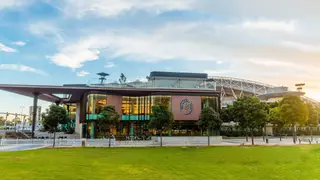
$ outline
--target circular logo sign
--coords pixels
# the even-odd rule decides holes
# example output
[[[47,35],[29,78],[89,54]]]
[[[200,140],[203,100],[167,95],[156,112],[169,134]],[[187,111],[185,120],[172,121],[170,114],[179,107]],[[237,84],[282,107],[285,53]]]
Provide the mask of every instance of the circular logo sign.
[[[187,99],[185,99],[181,101],[180,104],[180,111],[184,113],[186,115],[187,115],[191,114],[193,109],[193,105],[192,102]]]

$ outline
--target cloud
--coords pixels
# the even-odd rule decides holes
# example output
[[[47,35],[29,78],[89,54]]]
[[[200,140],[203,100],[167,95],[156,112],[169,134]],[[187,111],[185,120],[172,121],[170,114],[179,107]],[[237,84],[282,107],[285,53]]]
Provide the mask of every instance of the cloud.
[[[95,39],[100,37],[93,37],[91,38],[82,39],[75,43],[64,46],[60,49],[60,52],[52,56],[47,56],[47,58],[51,60],[54,63],[59,66],[70,67],[68,68],[76,69],[82,67],[84,62],[98,60],[99,58],[100,50],[98,49],[105,47],[106,45],[104,42],[99,39]]]
[[[275,19],[293,19],[319,17],[320,13],[318,7],[320,7],[320,2],[316,0],[301,1],[299,0],[270,0],[266,1],[248,0],[241,0],[243,1],[235,0],[224,1],[218,0],[147,0],[149,1],[141,0],[89,0],[63,0],[59,1],[51,1],[51,4],[58,9],[64,12],[68,17],[74,17],[81,18],[85,16],[92,16],[92,15],[109,18],[118,16],[127,13],[131,13],[130,15],[137,11],[144,11],[153,14],[158,14],[163,12],[176,10],[191,11],[219,15],[226,18],[234,17],[237,19],[241,19],[251,17],[269,17]]]
[[[1,0],[0,3],[0,10],[7,8],[14,8],[26,5],[32,2],[34,0],[28,0],[30,1],[24,0]]]
[[[151,13],[159,13],[165,11],[175,10],[179,9],[181,10],[186,9],[190,9],[192,4],[195,0],[148,0],[149,1],[141,0],[116,0],[118,1],[110,0],[89,0],[91,1],[83,0],[64,0],[64,2],[54,6],[59,6],[59,9],[62,9],[64,13],[70,16],[81,18],[86,15],[95,15],[101,17],[113,17],[121,14],[126,12],[144,10],[142,11],[147,11]]]
[[[104,67],[106,68],[110,68],[115,67],[115,64],[113,62],[109,62],[109,60],[105,65]]]
[[[320,52],[320,45],[305,44],[305,43],[289,41],[283,41],[281,44],[286,47],[287,47],[301,51],[308,52]]]
[[[11,43],[18,46],[25,46],[26,44],[26,43],[22,41],[19,41]]]
[[[33,68],[34,67],[31,67],[19,64],[0,64],[0,69],[5,70],[12,70],[24,72],[30,72],[43,75],[47,75],[46,73],[41,70]]]
[[[53,37],[56,42],[59,43],[63,43],[64,41],[63,37],[61,36],[62,30],[54,25],[48,22],[43,21],[39,21],[39,22],[32,23],[28,25],[28,31],[33,34],[42,37]]]
[[[248,29],[254,29],[263,30],[276,31],[293,32],[295,31],[295,22],[293,21],[286,22],[282,21],[264,20],[259,20],[257,21],[246,21],[242,23],[242,27]]]
[[[82,77],[89,75],[90,73],[83,70],[79,72],[77,72],[77,76]]]
[[[226,75],[231,74],[235,76],[257,80],[272,84],[282,83],[294,83],[296,76],[307,79],[313,76],[320,76],[316,67],[320,67],[320,49],[318,43],[320,39],[318,23],[320,19],[320,1],[276,0],[263,1],[249,0],[238,1],[234,0],[227,1],[205,0],[167,0],[151,0],[147,2],[140,0],[121,0],[117,1],[101,0],[84,1],[64,0],[63,3],[56,3],[55,6],[64,11],[68,18],[80,18],[93,20],[97,17],[123,21],[129,19],[135,22],[136,12],[149,13],[151,20],[160,21],[156,26],[131,26],[135,23],[123,23],[115,28],[110,25],[104,31],[99,25],[99,31],[89,27],[87,35],[78,37],[71,37],[72,41],[68,41],[58,46],[57,52],[47,57],[58,65],[74,69],[82,67],[86,62],[98,60],[102,56],[112,60],[114,58],[121,58],[132,61],[149,62],[164,61],[171,62],[175,60],[184,60],[194,64],[194,71],[206,71],[213,74]],[[163,19],[162,12],[182,11],[191,16],[175,19],[169,18]],[[212,67],[202,68],[196,63],[200,61],[212,62]],[[190,18],[194,13],[202,15],[201,20]],[[216,21],[216,17],[225,17]],[[216,65],[223,70],[215,69]],[[102,50],[107,47],[107,51]]]
[[[263,59],[249,59],[249,62],[259,65],[261,65],[271,67],[278,66],[282,67],[295,66],[295,64],[290,62],[285,62],[273,60]]]
[[[218,69],[216,70],[204,70],[203,72],[208,74],[209,75],[213,76],[222,75],[228,75],[235,72],[234,70],[228,69]]]
[[[129,60],[150,62],[168,60],[177,60],[181,59],[191,61],[214,61],[219,64],[223,62],[247,61],[251,59],[279,59],[283,62],[301,63],[301,58],[307,57],[308,61],[313,62],[319,59],[320,54],[314,54],[306,52],[299,52],[278,43],[282,39],[303,39],[303,36],[296,34],[288,34],[284,37],[283,32],[274,31],[266,33],[262,32],[253,32],[236,24],[238,23],[230,24],[218,23],[209,21],[207,22],[193,22],[165,23],[162,27],[149,30],[130,28],[120,30],[109,28],[105,31],[94,32],[86,36],[81,37],[78,41],[66,43],[59,47],[59,52],[48,57],[51,61],[60,66],[69,67],[73,69],[82,67],[85,62],[90,61],[98,60],[102,54],[111,59],[113,58],[122,57]],[[107,48],[107,51],[100,50]]]
[[[9,47],[1,43],[0,44],[0,51],[7,52],[17,52],[17,50]]]

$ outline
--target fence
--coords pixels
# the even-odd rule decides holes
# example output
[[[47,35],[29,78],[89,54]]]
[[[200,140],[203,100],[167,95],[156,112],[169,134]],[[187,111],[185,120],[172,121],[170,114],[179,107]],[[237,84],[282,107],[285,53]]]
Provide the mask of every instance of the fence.
[[[55,147],[79,147],[83,146],[90,147],[153,147],[166,146],[204,146],[213,145],[232,146],[247,145],[251,145],[251,139],[247,141],[243,138],[232,138],[224,139],[220,136],[212,136],[209,138],[205,136],[197,136],[183,137],[162,137],[162,144],[160,137],[152,137],[151,140],[134,140],[118,141],[114,139],[56,139]],[[0,150],[8,148],[13,147],[13,149],[21,150],[46,147],[51,147],[53,143],[53,139],[0,139]],[[292,137],[285,137],[281,140],[278,138],[268,138],[264,141],[262,137],[256,137],[254,141],[255,141],[255,145],[293,145]],[[311,139],[309,136],[301,136],[297,138],[297,144],[316,144],[320,143],[320,137],[315,137]]]
[[[114,139],[56,139],[55,147],[78,147],[82,146],[95,147],[148,147],[161,146],[161,141],[160,137],[152,137],[152,140],[134,140],[118,141]],[[204,136],[193,136],[189,137],[162,137],[162,146],[204,146],[208,145],[208,141],[210,145],[221,144],[222,140],[222,136],[212,136],[208,139],[208,137]],[[52,146],[53,143],[53,139],[0,139],[0,146],[19,145],[34,145],[46,147]]]

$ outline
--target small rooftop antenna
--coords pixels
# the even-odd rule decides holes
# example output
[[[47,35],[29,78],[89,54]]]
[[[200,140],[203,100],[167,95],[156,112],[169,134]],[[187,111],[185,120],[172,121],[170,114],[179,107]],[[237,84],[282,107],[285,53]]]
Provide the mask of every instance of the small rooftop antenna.
[[[101,84],[103,84],[106,79],[107,78],[105,77],[110,75],[107,73],[101,72],[96,74],[100,76],[100,78],[99,79]]]

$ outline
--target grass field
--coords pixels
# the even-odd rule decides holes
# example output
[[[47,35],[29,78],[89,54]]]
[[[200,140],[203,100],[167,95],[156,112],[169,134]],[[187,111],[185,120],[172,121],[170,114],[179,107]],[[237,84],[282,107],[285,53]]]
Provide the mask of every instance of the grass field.
[[[113,149],[101,148],[47,149],[19,152],[12,152],[0,153],[0,180],[44,180],[48,179],[57,180],[74,180],[78,179],[99,180],[105,179],[122,180],[134,180],[138,179],[151,180],[168,180],[172,179],[177,180],[208,180],[217,179],[222,180],[237,179],[260,179],[270,180],[277,179],[293,180],[296,179],[311,180],[320,179],[320,146],[307,146],[285,147],[221,147],[199,148],[117,148]]]

